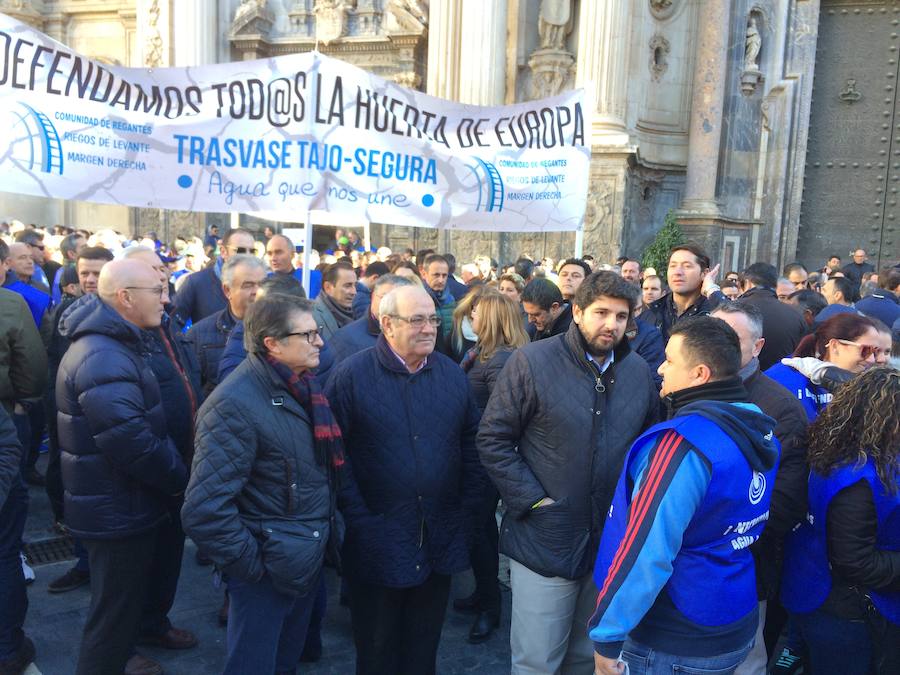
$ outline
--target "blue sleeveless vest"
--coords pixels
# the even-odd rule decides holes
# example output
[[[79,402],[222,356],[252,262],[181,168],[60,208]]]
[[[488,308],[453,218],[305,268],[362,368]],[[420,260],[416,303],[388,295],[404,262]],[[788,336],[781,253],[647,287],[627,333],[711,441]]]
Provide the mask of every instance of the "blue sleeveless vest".
[[[777,363],[765,371],[765,374],[786,388],[798,399],[804,408],[809,422],[813,422],[832,399],[833,394],[823,387],[812,383],[806,376],[794,369],[781,363]]]
[[[900,551],[900,494],[888,495],[877,475],[873,462],[869,460],[862,468],[855,465],[842,467],[826,478],[811,471],[809,481],[809,511],[806,521],[787,537],[782,588],[782,602],[788,610],[797,613],[812,613],[825,602],[832,588],[832,578],[828,561],[826,528],[828,507],[837,493],[861,480],[866,480],[871,487],[878,520],[877,533],[877,548],[889,551]],[[864,589],[882,615],[894,624],[900,624],[900,592],[876,592]]]
[[[754,561],[748,547],[758,539],[769,516],[769,507],[777,465],[763,475],[752,470],[737,444],[713,422],[697,414],[692,414],[655,425],[636,440],[627,457],[616,490],[605,527],[594,575],[598,588],[602,588],[612,561],[625,534],[632,490],[630,475],[631,465],[643,447],[654,442],[667,430],[671,429],[682,435],[706,458],[711,468],[711,479],[705,496],[684,534],[681,548],[673,563],[673,571],[665,589],[677,609],[690,621],[707,626],[721,626],[737,621],[756,609],[757,601]]]

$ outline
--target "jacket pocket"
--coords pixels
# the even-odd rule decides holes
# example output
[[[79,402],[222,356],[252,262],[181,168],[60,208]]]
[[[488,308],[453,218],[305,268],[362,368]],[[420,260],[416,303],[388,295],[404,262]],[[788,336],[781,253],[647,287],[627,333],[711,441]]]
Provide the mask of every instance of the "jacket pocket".
[[[588,572],[593,561],[585,559],[590,533],[588,526],[583,527],[574,521],[567,499],[563,498],[553,504],[531,510],[524,518],[517,519],[508,512],[504,517],[501,527],[500,547],[502,552],[543,576],[576,579]]]
[[[277,590],[293,595],[307,595],[322,568],[325,549],[329,534],[329,526],[324,523],[311,523],[300,521],[269,520],[262,523],[260,547],[262,552],[263,564]]]

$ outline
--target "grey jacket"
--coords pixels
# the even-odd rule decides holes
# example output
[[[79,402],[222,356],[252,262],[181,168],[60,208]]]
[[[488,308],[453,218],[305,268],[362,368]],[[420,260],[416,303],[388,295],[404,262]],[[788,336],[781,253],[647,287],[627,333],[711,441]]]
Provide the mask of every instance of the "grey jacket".
[[[27,304],[19,294],[5,289],[0,289],[0,403],[11,415],[16,400],[41,397],[47,385],[48,368],[46,351]]]
[[[290,594],[306,594],[319,575],[335,518],[335,497],[325,468],[316,463],[313,442],[312,421],[275,371],[261,357],[251,354],[216,388],[202,406],[197,416],[193,467],[181,515],[185,531],[225,574],[254,583],[267,573],[277,589]]]
[[[500,374],[482,418],[477,441],[481,459],[508,509],[501,526],[500,551],[541,575],[577,579],[588,573],[593,565],[601,531],[626,454],[633,440],[659,418],[660,403],[649,367],[637,354],[631,353],[626,339],[615,350],[613,363],[603,374],[587,359],[579,327],[574,322],[565,334],[535,342],[515,351]],[[533,505],[549,495],[556,503],[535,509]]]
[[[340,328],[338,322],[325,302],[325,292],[323,290],[314,302],[313,311],[313,316],[320,331],[320,335],[325,342],[329,341],[332,337]]]

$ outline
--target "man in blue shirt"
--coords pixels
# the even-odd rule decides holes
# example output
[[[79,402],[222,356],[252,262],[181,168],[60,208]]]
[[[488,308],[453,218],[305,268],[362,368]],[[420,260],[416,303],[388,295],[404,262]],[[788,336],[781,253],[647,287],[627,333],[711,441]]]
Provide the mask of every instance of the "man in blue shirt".
[[[621,662],[627,663],[632,675],[680,672],[679,668],[731,672],[743,661],[752,646],[758,620],[754,564],[749,548],[759,537],[767,519],[779,450],[773,431],[774,421],[750,403],[740,377],[741,349],[737,335],[724,321],[706,316],[682,320],[672,328],[664,362],[659,371],[663,378],[662,394],[673,415],[668,422],[657,424],[636,440],[627,455],[602,536],[594,577],[600,592],[588,632],[594,644],[596,672],[605,675],[619,674]]]

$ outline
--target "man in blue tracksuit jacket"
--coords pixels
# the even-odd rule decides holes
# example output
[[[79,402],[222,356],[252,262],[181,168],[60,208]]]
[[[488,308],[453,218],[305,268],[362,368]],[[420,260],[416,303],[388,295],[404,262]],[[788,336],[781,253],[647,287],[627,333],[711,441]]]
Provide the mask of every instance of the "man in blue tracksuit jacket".
[[[594,574],[599,591],[596,610],[588,626],[594,644],[596,672],[605,675],[622,672],[626,662],[632,675],[680,672],[678,667],[730,673],[744,660],[752,645],[758,622],[754,563],[748,547],[758,539],[766,522],[780,449],[773,433],[775,422],[750,403],[738,373],[741,359],[739,340],[733,330],[720,319],[704,316],[684,320],[673,328],[660,374],[663,378],[662,393],[672,413],[668,421],[654,426],[635,441],[626,459],[602,537]]]

